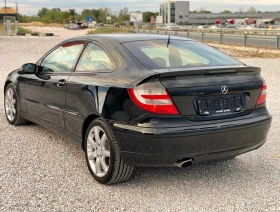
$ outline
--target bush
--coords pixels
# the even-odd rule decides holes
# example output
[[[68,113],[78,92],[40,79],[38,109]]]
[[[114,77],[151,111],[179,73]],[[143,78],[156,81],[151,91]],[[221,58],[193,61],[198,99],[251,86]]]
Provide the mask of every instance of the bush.
[[[31,34],[32,32],[32,31],[23,27],[18,27],[18,34]]]
[[[105,34],[120,33],[130,33],[132,32],[126,29],[120,28],[106,28],[100,27],[102,28],[96,28],[98,29],[88,31],[88,34]]]

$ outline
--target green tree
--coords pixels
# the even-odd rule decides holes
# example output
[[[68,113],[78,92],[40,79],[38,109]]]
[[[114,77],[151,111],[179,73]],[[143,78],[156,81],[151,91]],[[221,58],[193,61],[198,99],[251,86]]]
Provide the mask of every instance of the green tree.
[[[94,21],[100,22],[99,20],[100,14],[100,10],[98,9],[90,9],[92,10],[88,9],[83,9],[82,13],[81,14],[82,19],[86,19],[87,16],[91,16],[92,17]]]
[[[18,18],[19,16],[19,22],[24,23],[29,23],[35,21],[40,21],[40,18],[37,16],[30,16],[19,14]]]
[[[101,22],[106,23],[106,17],[110,15],[111,13],[110,9],[106,7],[104,8],[100,8],[99,11],[98,21]]]
[[[257,12],[256,8],[252,7],[250,7],[247,11],[247,13],[257,13]]]
[[[76,10],[74,9],[69,9],[69,13],[70,19],[73,23],[75,20]]]
[[[212,12],[207,10],[203,7],[202,7],[196,12],[201,13],[212,13]]]
[[[223,10],[225,11],[221,12],[222,13],[233,13],[229,10]]]
[[[118,18],[118,22],[121,24],[122,24],[126,21],[129,20],[128,8],[126,7],[124,7],[124,8],[120,10]]]
[[[238,11],[240,13],[244,13],[244,11],[243,7],[240,7]]]
[[[41,18],[48,12],[46,11],[48,11],[50,10],[45,7],[44,7],[40,10],[39,10],[37,15]]]
[[[159,13],[158,12],[154,13],[155,12],[146,11],[148,12],[144,12],[143,15],[143,22],[148,23],[150,22],[150,17],[153,16],[155,17],[159,15]]]

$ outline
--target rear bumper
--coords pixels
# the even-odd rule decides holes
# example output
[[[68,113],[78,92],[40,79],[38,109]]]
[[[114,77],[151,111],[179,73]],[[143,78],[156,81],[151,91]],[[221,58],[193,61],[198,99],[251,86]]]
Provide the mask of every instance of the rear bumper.
[[[121,150],[123,159],[126,164],[136,166],[173,166],[176,161],[182,158],[194,159],[194,163],[208,161],[219,160],[233,157],[258,148],[264,144],[271,124],[271,116],[267,114],[245,120],[204,125],[198,128],[197,126],[189,127],[191,126],[171,128],[149,128],[121,125],[114,124],[113,130]]]

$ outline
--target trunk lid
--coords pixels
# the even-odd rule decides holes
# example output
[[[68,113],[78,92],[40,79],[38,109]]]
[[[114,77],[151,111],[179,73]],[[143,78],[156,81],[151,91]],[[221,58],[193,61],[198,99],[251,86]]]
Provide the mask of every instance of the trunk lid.
[[[195,68],[186,69],[158,70],[160,81],[167,90],[181,115],[182,115],[187,119],[193,121],[202,121],[236,117],[249,114],[253,111],[261,91],[262,83],[262,79],[260,75],[260,69],[256,67],[239,66],[237,67],[215,67],[199,69]]]

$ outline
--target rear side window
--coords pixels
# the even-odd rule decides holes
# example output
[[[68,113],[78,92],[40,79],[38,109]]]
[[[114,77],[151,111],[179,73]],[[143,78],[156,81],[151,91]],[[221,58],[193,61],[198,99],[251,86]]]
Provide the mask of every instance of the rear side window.
[[[84,51],[78,64],[76,70],[76,72],[108,72],[113,71],[114,67],[114,66],[110,58],[104,50],[99,46],[91,43],[92,44],[88,44],[88,45]]]
[[[46,72],[44,73],[51,72],[71,72],[84,45],[84,42],[73,42],[69,43],[66,43],[56,49],[52,52],[45,58],[44,59],[41,64],[41,72]]]
[[[123,45],[148,69],[174,68],[187,67],[193,67],[216,66],[221,66],[242,65],[240,62],[221,52],[215,49],[201,43],[192,41],[172,40],[171,37],[170,43],[167,48],[167,39],[165,40],[139,41],[123,43]]]

